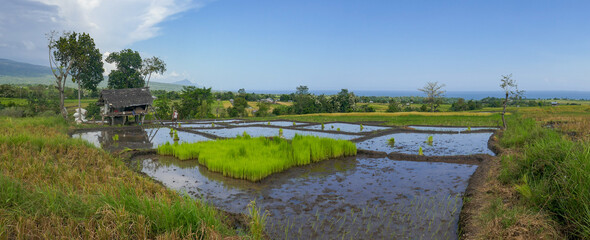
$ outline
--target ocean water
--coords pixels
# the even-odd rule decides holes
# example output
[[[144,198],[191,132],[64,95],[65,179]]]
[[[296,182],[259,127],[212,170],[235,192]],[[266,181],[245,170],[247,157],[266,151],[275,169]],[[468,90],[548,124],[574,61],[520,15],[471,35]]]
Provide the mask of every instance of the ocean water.
[[[556,98],[561,99],[575,99],[590,100],[590,91],[525,91],[524,97],[530,99],[552,99]],[[487,97],[492,97],[503,98],[505,94],[501,91],[447,91],[444,97],[471,99],[476,100],[480,100]],[[358,96],[386,96],[390,97],[413,96],[425,96],[423,92],[417,91],[374,91],[360,90],[356,91],[350,89],[348,90]],[[287,94],[294,93],[294,90],[255,90],[246,92],[280,94]],[[330,95],[336,94],[341,90],[310,90],[310,93],[317,95],[323,94]]]

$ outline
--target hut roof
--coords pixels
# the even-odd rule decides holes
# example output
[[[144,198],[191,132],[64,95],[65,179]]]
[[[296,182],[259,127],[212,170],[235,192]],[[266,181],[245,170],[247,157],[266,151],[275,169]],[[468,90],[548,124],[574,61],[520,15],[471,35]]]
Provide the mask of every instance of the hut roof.
[[[99,105],[107,104],[113,108],[117,108],[137,106],[146,105],[151,105],[153,101],[153,98],[148,88],[128,88],[126,89],[106,89],[101,91],[100,97],[97,103]]]

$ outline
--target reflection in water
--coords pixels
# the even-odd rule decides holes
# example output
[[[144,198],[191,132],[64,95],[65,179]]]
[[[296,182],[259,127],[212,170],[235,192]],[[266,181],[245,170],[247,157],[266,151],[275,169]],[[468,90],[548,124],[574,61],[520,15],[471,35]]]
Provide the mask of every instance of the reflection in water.
[[[493,133],[489,132],[482,132],[484,133],[448,134],[410,133],[397,133],[373,138],[357,143],[357,148],[386,152],[388,153],[393,152],[409,154],[417,154],[422,146],[424,155],[429,156],[471,155],[474,154],[484,154],[495,155],[488,147],[488,141]],[[388,142],[392,138],[396,139],[393,148]],[[428,143],[428,136],[432,136],[433,141]]]
[[[209,172],[195,161],[180,161],[173,158],[156,156],[148,156],[141,164],[141,171],[162,182],[167,186],[187,193],[195,197],[205,199],[214,205],[228,211],[245,213],[247,204],[252,200],[256,200],[258,206],[270,213],[267,229],[272,238],[360,238],[400,238],[433,237],[456,238],[458,217],[461,202],[460,195],[466,188],[468,179],[478,166],[459,164],[395,161],[389,159],[349,158],[330,160],[306,166],[293,168],[281,173],[272,175],[258,183],[224,177],[220,174]]]
[[[97,131],[90,131],[72,134],[72,137],[77,138],[81,138],[93,144],[98,147],[112,152],[113,151],[122,150],[126,148],[135,149],[151,149],[167,142],[173,142],[173,137],[170,133],[170,128],[144,128],[138,127],[136,128],[114,128]],[[189,142],[208,141],[210,139],[200,135],[181,131],[177,131],[181,142]],[[118,140],[116,141],[112,138],[116,135],[118,135]]]

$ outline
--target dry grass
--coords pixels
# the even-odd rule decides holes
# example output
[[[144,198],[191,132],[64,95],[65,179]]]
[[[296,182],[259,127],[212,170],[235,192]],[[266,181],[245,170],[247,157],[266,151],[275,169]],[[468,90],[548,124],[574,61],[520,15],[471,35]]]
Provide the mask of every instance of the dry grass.
[[[590,140],[590,106],[584,105],[574,105],[572,106],[540,107],[522,108],[517,111],[523,115],[523,117],[535,119],[539,124],[550,126],[563,132],[575,138],[575,139]]]
[[[0,122],[0,239],[10,238],[23,239],[70,238],[93,239],[139,239],[152,238],[173,239],[215,236],[228,236],[230,229],[222,223],[221,216],[215,209],[200,202],[182,196],[130,170],[119,160],[81,140],[70,138],[66,133],[68,125],[58,118],[32,118],[22,119],[2,118]]]

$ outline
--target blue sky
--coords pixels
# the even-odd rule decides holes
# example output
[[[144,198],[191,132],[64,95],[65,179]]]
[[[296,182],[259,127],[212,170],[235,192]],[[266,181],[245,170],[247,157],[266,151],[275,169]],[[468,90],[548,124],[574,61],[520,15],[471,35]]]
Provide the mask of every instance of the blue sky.
[[[499,90],[500,75],[512,73],[523,90],[571,90],[590,91],[590,2],[580,1],[310,1],[248,1],[226,0],[199,2],[184,0],[166,0],[160,7],[152,4],[133,8],[142,19],[118,19],[122,14],[110,13],[101,1],[88,1],[95,8],[84,16],[71,20],[64,9],[71,8],[57,0],[40,0],[40,4],[50,6],[48,13],[56,12],[58,20],[56,25],[70,27],[78,31],[96,32],[97,45],[105,52],[119,51],[123,48],[131,48],[141,52],[143,56],[160,56],[168,65],[168,71],[156,81],[174,81],[186,78],[198,84],[221,90],[254,89],[294,89],[299,85],[307,85],[312,89],[325,90],[345,88],[352,90],[415,90],[431,80],[444,83],[449,91],[473,90],[478,91]],[[46,56],[46,49],[38,59],[33,56],[19,59],[42,64]],[[115,18],[101,26],[101,20],[89,23],[87,14],[100,18]],[[0,35],[0,56],[9,54],[2,47],[2,39],[6,35]],[[169,10],[164,14],[147,14],[159,9]],[[103,30],[110,26],[121,29],[113,33]],[[139,36],[124,34],[125,26]],[[103,14],[98,14],[102,8],[106,8]]]

